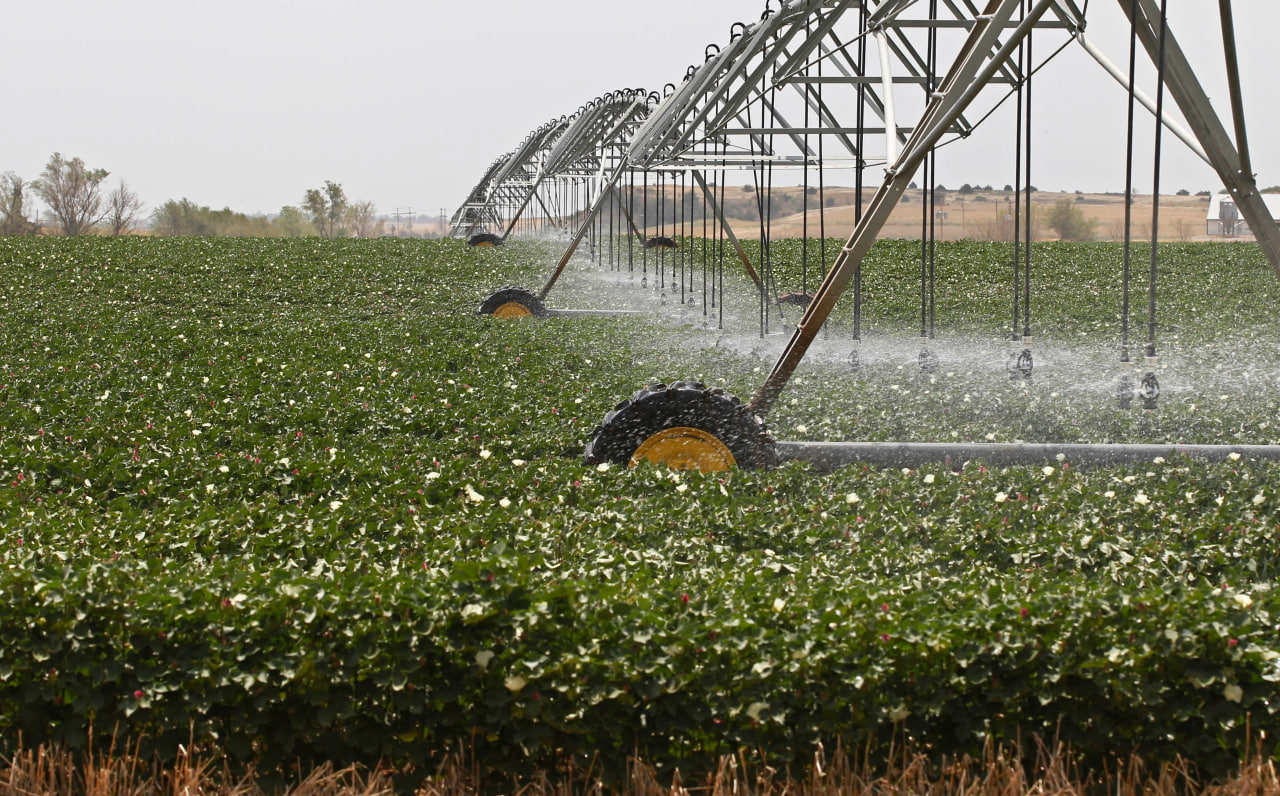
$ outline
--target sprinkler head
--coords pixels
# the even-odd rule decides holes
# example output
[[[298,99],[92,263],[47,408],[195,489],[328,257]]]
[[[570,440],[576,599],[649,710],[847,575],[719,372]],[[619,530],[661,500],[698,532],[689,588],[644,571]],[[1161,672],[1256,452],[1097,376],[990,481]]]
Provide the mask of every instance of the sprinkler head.
[[[641,283],[641,287],[647,287],[647,276],[646,276],[642,278]]]
[[[1127,409],[1131,407],[1134,394],[1135,386],[1133,378],[1128,373],[1121,376],[1117,387],[1117,391],[1116,395],[1119,408],[1123,409]]]
[[[847,358],[847,362],[854,371],[860,370],[861,366],[860,357],[858,349],[856,347],[851,350]]]
[[[1143,399],[1144,409],[1151,410],[1156,409],[1160,391],[1159,382],[1154,372],[1148,372],[1143,378],[1137,393],[1138,397]]]
[[[1018,354],[1014,363],[1014,369],[1011,375],[1015,378],[1020,378],[1028,380],[1032,378],[1034,367],[1033,356],[1030,348],[1025,348]]]
[[[660,305],[665,306],[667,302],[667,294],[663,291],[660,296]]]
[[[1009,375],[1010,379],[1031,379],[1034,366],[1032,352],[1028,349],[1024,349],[1016,353],[1011,353],[1006,361],[1006,369]]]
[[[921,372],[927,374],[934,374],[938,371],[939,365],[937,357],[931,350],[926,347],[921,350],[918,357]]]

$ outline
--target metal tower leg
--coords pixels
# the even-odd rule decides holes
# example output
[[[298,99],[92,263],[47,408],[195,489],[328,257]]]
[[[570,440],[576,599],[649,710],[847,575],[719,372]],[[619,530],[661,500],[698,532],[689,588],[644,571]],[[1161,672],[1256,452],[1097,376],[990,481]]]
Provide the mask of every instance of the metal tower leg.
[[[1215,112],[1184,53],[1171,31],[1165,30],[1165,63],[1166,85],[1207,155],[1211,164],[1222,180],[1276,272],[1280,277],[1280,230],[1258,191],[1253,175],[1245,172],[1241,156],[1232,144],[1230,134]],[[1153,61],[1158,58],[1160,14],[1159,8],[1153,0],[1139,0],[1142,17],[1137,24],[1138,35]],[[1239,72],[1232,53],[1228,52],[1228,74]],[[1130,0],[1118,0],[1128,19],[1130,11]]]

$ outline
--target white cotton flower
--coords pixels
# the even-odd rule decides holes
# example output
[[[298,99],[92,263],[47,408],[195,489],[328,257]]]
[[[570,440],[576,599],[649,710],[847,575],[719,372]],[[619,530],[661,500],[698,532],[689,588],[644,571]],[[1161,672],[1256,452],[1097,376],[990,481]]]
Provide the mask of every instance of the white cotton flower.
[[[1114,498],[1116,494],[1112,489],[1107,491],[1102,494],[1106,498]]]
[[[468,484],[464,487],[467,499],[471,502],[476,503],[480,503],[484,502],[485,498],[482,494],[475,490],[472,485]]]
[[[513,693],[518,692],[524,688],[526,684],[526,680],[518,675],[505,678],[504,683],[505,687]]]
[[[490,458],[492,454],[488,449],[482,449],[479,453],[480,458],[486,460]]]
[[[1234,452],[1228,453],[1228,458],[1233,462],[1239,461],[1241,457],[1240,453]]]
[[[798,434],[803,434],[808,432],[807,426],[803,425],[798,425],[795,429]]]
[[[1246,609],[1251,607],[1253,603],[1251,596],[1247,594],[1240,593],[1233,596],[1233,598],[1237,604]]]
[[[437,479],[441,477],[441,473],[433,471],[428,473],[425,477],[427,481],[432,481]]]
[[[1223,697],[1228,701],[1238,703],[1242,702],[1243,694],[1242,688],[1238,685],[1233,683],[1226,686],[1223,690]]]
[[[1050,466],[1046,466],[1042,468],[1042,472],[1045,477],[1050,477],[1056,472],[1056,468]]]
[[[851,492],[845,496],[845,503],[852,505],[861,502],[860,496],[857,493]]]
[[[1262,505],[1266,501],[1266,497],[1264,493],[1260,492],[1253,497],[1252,501],[1255,506]]]
[[[607,473],[610,469],[610,464],[606,462],[599,464],[596,468],[598,472],[603,473]]]
[[[1157,465],[1162,465],[1166,463],[1166,459],[1162,456],[1158,456],[1153,459],[1153,463]]]
[[[199,429],[192,429],[192,432],[191,432],[193,436],[198,436],[202,435],[202,431]]]
[[[1003,503],[1007,501],[1009,496],[1006,492],[1001,491],[996,494],[995,499],[995,503]]]
[[[511,506],[511,502],[508,498],[504,497],[498,502],[500,506],[505,509]]]
[[[1134,502],[1144,506],[1148,505],[1150,501],[1149,497],[1143,492],[1139,492],[1137,496],[1134,497]]]
[[[774,612],[780,612],[785,609],[786,604],[785,600],[781,598],[776,598],[773,602],[773,608]]]
[[[924,484],[933,484],[935,481],[935,475],[931,473],[925,476],[923,480]]]
[[[331,512],[335,512],[341,508],[343,504],[343,502],[339,500],[334,500],[329,502],[329,509]]]
[[[225,473],[229,472],[229,467],[225,464],[220,465],[218,469],[220,473]]]
[[[685,493],[688,489],[688,485],[684,483],[680,483],[676,488],[677,493]]]
[[[211,483],[205,485],[205,490],[208,495],[216,491],[216,485]]]
[[[474,657],[475,663],[483,669],[487,669],[488,665],[495,655],[495,652],[491,650],[483,650],[477,652]]]
[[[512,465],[516,467],[523,467],[527,462],[522,459],[512,459]]]

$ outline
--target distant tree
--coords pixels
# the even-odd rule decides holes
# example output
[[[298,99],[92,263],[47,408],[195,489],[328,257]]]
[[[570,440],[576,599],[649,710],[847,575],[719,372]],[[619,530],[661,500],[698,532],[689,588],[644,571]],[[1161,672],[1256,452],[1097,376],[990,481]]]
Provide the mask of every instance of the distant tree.
[[[1202,190],[1194,194],[1198,197],[1211,197],[1211,192],[1206,190]]]
[[[33,185],[56,218],[64,236],[76,236],[90,231],[106,216],[99,187],[110,173],[103,169],[92,170],[87,168],[82,159],[78,158],[67,160],[59,153],[55,152],[46,165],[41,176]]]
[[[1013,192],[1013,186],[1010,184],[1006,184],[1003,188],[1002,190],[1007,193],[1009,192]]]
[[[975,187],[968,183],[963,183],[959,189],[959,193],[965,195],[970,194],[975,192]]]
[[[272,222],[283,237],[296,238],[304,237],[316,234],[316,228],[299,208],[292,206],[284,206],[277,217]]]
[[[198,236],[214,234],[213,226],[208,216],[209,208],[200,206],[185,197],[177,201],[170,199],[155,209],[152,215],[152,230],[155,234],[165,236]]]
[[[910,190],[917,190],[918,188],[918,184],[913,181],[909,183],[908,188]]]
[[[0,235],[24,235],[35,234],[38,226],[27,217],[25,203],[28,185],[22,178],[11,171],[0,176]]]
[[[1265,188],[1260,191],[1262,193],[1269,194],[1280,193],[1280,185],[1276,185]],[[1222,193],[1226,193],[1225,189]]]
[[[324,189],[308,189],[304,197],[303,207],[311,216],[313,222],[322,237],[335,238],[345,233],[345,222],[348,203],[341,185],[326,180]]]
[[[1083,212],[1070,200],[1063,199],[1056,202],[1049,211],[1045,220],[1046,224],[1057,232],[1060,238],[1064,240],[1089,240],[1093,238],[1097,222],[1093,219],[1086,218]]]
[[[367,200],[352,204],[347,211],[346,223],[354,236],[361,238],[380,236],[379,226],[381,222],[376,219],[376,210],[373,202]]]
[[[127,234],[133,230],[138,215],[142,209],[142,203],[138,196],[128,188],[125,182],[121,180],[117,187],[108,195],[106,221],[111,228],[112,236],[118,236]]]
[[[1187,189],[1184,188],[1177,191],[1176,194],[1178,196],[1189,196],[1191,192]]]

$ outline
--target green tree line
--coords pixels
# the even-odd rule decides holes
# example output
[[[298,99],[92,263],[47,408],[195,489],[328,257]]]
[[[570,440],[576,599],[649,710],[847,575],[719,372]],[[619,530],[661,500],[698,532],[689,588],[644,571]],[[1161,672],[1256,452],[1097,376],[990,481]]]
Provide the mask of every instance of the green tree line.
[[[135,232],[143,217],[144,204],[122,179],[114,189],[104,191],[104,183],[110,174],[107,170],[89,168],[80,157],[67,158],[55,151],[38,179],[29,181],[13,172],[0,173],[0,235],[56,234],[71,237],[87,234],[125,235]],[[226,207],[217,211],[186,198],[166,200],[150,214],[151,233],[166,236],[295,237],[381,237],[384,225],[371,201],[349,201],[341,185],[327,180],[323,188],[307,189],[299,206],[285,205],[275,217],[245,214]],[[37,198],[48,208],[48,215],[41,218],[32,201]]]

